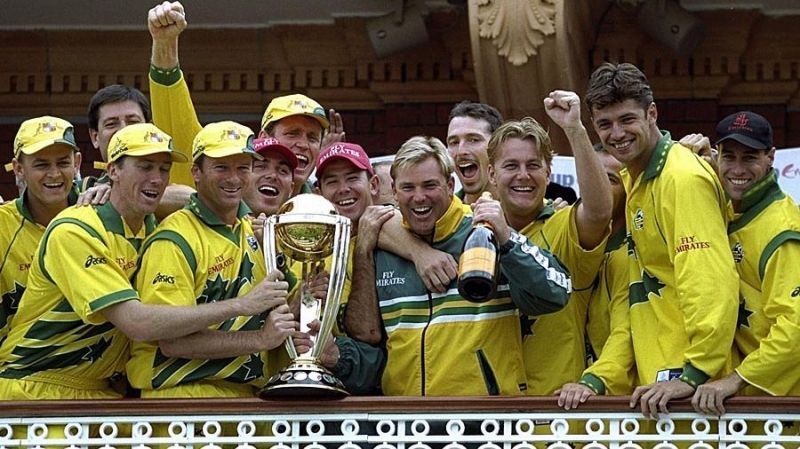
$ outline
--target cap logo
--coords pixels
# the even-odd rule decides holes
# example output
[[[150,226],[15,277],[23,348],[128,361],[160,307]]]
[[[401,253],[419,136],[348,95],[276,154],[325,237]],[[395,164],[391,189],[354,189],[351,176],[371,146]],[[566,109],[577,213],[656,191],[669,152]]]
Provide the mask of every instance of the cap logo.
[[[292,102],[292,106],[296,106],[302,109],[308,109],[309,106],[307,104],[304,100],[293,100]]]
[[[148,132],[145,137],[145,141],[147,142],[158,143],[162,143],[166,140],[163,136],[158,133],[152,132]]]
[[[50,133],[55,132],[58,128],[56,124],[49,122],[45,122],[40,124],[37,128],[35,135],[37,135],[41,133]]]
[[[743,129],[751,131],[753,130],[748,126],[749,122],[749,118],[746,113],[741,113],[736,116],[734,120],[729,127],[728,130],[739,129]]]
[[[115,160],[119,154],[120,154],[128,150],[128,147],[120,140],[119,140],[111,151],[110,150],[109,156],[109,160]]]
[[[241,135],[239,131],[235,129],[228,129],[224,131],[222,136],[222,140],[232,140],[236,141],[241,139]]]

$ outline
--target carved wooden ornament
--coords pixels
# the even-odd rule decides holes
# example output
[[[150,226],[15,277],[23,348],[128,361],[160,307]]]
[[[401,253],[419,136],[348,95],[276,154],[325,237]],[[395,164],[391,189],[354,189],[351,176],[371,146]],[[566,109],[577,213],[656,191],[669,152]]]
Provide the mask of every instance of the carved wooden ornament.
[[[479,36],[483,38],[492,39],[493,44],[498,48],[498,55],[506,57],[511,64],[518,66],[527,63],[529,57],[537,54],[537,48],[544,43],[544,37],[555,33],[555,22],[556,0],[477,0],[478,10]]]

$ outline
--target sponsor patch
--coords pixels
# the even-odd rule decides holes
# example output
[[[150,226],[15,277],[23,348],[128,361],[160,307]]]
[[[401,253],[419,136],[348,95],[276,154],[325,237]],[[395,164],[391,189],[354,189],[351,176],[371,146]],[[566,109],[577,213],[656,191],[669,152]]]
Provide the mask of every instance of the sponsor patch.
[[[675,253],[677,254],[694,250],[706,249],[710,248],[710,242],[704,241],[698,241],[696,236],[688,236],[680,237],[678,246],[675,249]]]
[[[89,268],[92,266],[102,264],[107,264],[107,259],[104,257],[96,257],[92,255],[89,255],[86,260],[85,263],[85,268]]]
[[[175,276],[164,274],[160,272],[158,272],[151,283],[154,285],[158,283],[163,283],[174,284],[175,282]]]
[[[253,236],[247,236],[246,240],[249,245],[254,251],[258,251],[258,244],[257,239]]]

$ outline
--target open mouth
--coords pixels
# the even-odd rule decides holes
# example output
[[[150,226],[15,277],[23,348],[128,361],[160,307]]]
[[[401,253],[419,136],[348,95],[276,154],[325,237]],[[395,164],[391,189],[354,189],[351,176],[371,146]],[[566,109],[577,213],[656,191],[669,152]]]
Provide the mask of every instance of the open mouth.
[[[158,191],[152,190],[142,190],[142,194],[148,198],[153,199],[157,199],[158,197]]]
[[[624,151],[629,149],[629,148],[632,144],[634,140],[630,139],[622,142],[616,143],[611,144],[615,150],[620,151]]]
[[[280,194],[279,193],[278,189],[272,186],[266,185],[258,187],[258,191],[263,195],[269,197],[276,197]]]
[[[728,178],[728,181],[732,184],[738,186],[743,186],[749,183],[750,181],[749,179],[745,178]]]
[[[461,174],[463,178],[471,178],[477,175],[479,170],[479,166],[475,163],[470,161],[466,161],[458,163],[458,169]]]
[[[433,207],[429,206],[425,206],[423,207],[419,207],[411,208],[411,212],[417,217],[420,218],[424,218],[428,216],[431,212]]]
[[[304,155],[295,153],[295,155],[298,161],[298,169],[303,169],[308,166],[309,162],[309,158]]]
[[[43,184],[45,188],[50,189],[59,189],[63,188],[64,184],[63,182],[58,182],[60,183],[45,183]]]
[[[336,202],[336,205],[343,207],[346,207],[352,205],[356,203],[356,199],[354,198],[351,198],[342,200]]]
[[[231,187],[221,187],[222,190],[227,193],[232,194],[238,193],[241,189],[240,187],[235,187],[237,188]]]
[[[526,193],[530,193],[534,191],[534,188],[531,186],[513,186],[509,188],[515,192]]]

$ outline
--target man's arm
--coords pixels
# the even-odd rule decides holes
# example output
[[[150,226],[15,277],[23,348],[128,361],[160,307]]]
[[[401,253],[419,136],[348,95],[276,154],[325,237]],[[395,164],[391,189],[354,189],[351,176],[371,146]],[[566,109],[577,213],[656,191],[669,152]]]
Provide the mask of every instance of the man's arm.
[[[194,189],[188,186],[180,184],[169,184],[166,188],[164,193],[155,212],[156,218],[160,221],[162,220],[172,213],[183,208],[188,204],[191,194],[196,192]]]
[[[179,338],[169,339],[163,339],[158,342],[159,347],[166,357],[207,360],[232,357],[272,350],[284,343],[287,337],[297,330],[298,325],[285,302],[271,311],[261,329],[256,331],[224,331],[205,329]],[[234,299],[221,302],[237,301]]]
[[[152,40],[151,67],[149,75],[151,104],[153,115],[153,123],[172,137],[175,149],[186,154],[191,160],[191,150],[194,137],[202,128],[197,117],[186,82],[179,67],[178,44],[179,35],[187,26],[183,6],[178,2],[165,2],[151,9],[148,14],[148,27]],[[189,163],[173,163],[170,181],[174,184],[194,185]]]
[[[539,315],[554,312],[563,308],[572,290],[569,274],[552,254],[530,243],[526,238],[510,228],[505,219],[505,215],[498,200],[481,197],[473,205],[473,221],[487,223],[493,228],[500,250],[499,259],[500,270],[509,283],[512,300],[522,313],[529,315]]]
[[[629,297],[628,292],[629,279],[628,258],[623,247],[619,252],[612,253],[605,271],[606,281],[611,297],[607,298],[605,292],[594,291],[590,301],[609,301],[610,325],[611,331],[602,349],[600,357],[591,366],[586,369],[577,383],[567,384],[560,391],[559,404],[567,409],[575,408],[590,396],[596,394],[626,395],[630,393],[634,382],[632,372],[634,365],[634,357],[630,329]]]
[[[402,226],[402,218],[400,212],[395,212],[394,216],[385,223],[381,230],[377,246],[381,249],[397,255],[414,263],[418,274],[429,291],[440,293],[446,292],[449,285],[457,275],[458,264],[452,256],[444,252],[434,249],[428,244],[418,238]]]
[[[718,416],[725,413],[724,400],[733,395],[748,384],[752,385],[772,395],[785,395],[796,394],[796,387],[800,382],[800,373],[797,368],[797,355],[800,351],[800,302],[797,297],[792,296],[797,290],[796,280],[786,274],[796,269],[800,260],[800,233],[782,234],[794,237],[779,246],[769,258],[766,264],[761,284],[765,318],[772,324],[766,337],[760,340],[758,348],[748,354],[734,372],[722,379],[699,386],[692,400],[695,409],[699,412]]]
[[[103,316],[134,341],[152,341],[182,337],[205,329],[209,326],[240,316],[253,316],[285,303],[286,299],[288,284],[282,280],[282,273],[275,271],[243,296],[228,300],[196,305],[187,305],[145,304],[136,300],[117,303],[102,310]],[[145,295],[149,292],[144,290]]]
[[[328,341],[325,349],[320,356],[320,362],[344,383],[345,387],[350,393],[358,395],[376,394],[381,384],[382,376],[386,361],[386,349],[383,345],[375,346],[346,337],[337,337]],[[304,353],[311,349],[313,345],[309,334],[303,333],[297,333],[293,339],[298,353]],[[310,324],[312,334],[318,332],[320,325],[319,320]]]
[[[392,216],[394,212],[392,206],[369,206],[359,220],[359,233],[356,239],[356,247],[353,260],[353,271],[352,289],[345,310],[345,331],[352,338],[372,344],[378,344],[382,338],[382,324],[375,288],[375,274],[374,251],[381,228]]]
[[[563,129],[572,149],[575,161],[577,179],[582,199],[577,205],[576,220],[579,239],[582,247],[588,250],[597,247],[608,234],[613,202],[610,183],[600,160],[593,148],[586,130],[581,121],[580,98],[573,92],[558,90],[550,93],[544,100],[545,109],[551,119]]]

